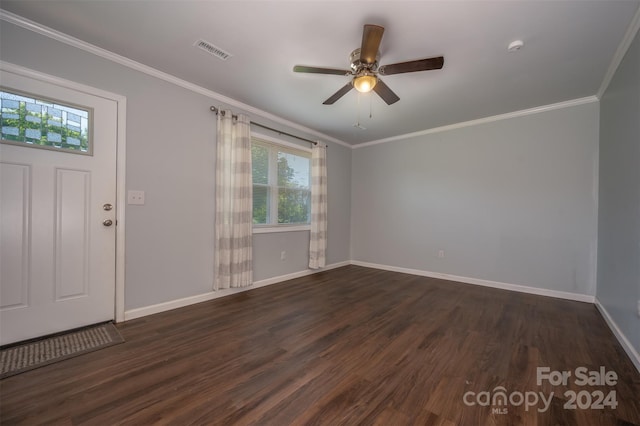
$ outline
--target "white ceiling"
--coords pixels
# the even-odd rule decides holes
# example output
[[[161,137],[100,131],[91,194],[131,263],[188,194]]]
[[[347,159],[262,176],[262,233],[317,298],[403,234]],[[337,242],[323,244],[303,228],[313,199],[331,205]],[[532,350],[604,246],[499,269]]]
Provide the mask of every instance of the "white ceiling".
[[[595,95],[600,87],[616,51],[639,5],[639,0],[511,1],[190,1],[123,1],[1,0],[0,7],[8,11],[241,102],[351,144],[357,144],[504,113]],[[359,95],[354,89],[330,107],[321,103],[349,80],[342,76],[292,73],[295,64],[348,69],[350,51],[360,46],[364,23],[381,24],[386,28],[380,49],[380,65],[441,55],[446,59],[442,70],[389,76],[382,78],[402,100],[388,107],[376,94]],[[233,57],[223,62],[192,45],[201,38],[231,53]],[[526,46],[516,53],[507,52],[507,44],[516,39],[522,39]],[[353,127],[358,119],[366,131]]]

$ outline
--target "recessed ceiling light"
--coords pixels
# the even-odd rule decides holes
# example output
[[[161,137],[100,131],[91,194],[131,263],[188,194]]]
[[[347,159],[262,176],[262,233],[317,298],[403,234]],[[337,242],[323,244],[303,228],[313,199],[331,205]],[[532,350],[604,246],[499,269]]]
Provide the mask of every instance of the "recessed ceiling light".
[[[510,52],[514,52],[519,50],[524,46],[524,42],[521,40],[515,40],[508,45],[508,51]]]

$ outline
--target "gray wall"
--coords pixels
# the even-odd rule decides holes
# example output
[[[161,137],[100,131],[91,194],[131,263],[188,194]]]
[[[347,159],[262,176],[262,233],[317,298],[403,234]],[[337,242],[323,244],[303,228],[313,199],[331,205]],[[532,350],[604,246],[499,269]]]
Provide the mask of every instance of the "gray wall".
[[[365,147],[354,150],[352,172],[352,259],[361,261],[588,295],[595,295],[595,261],[597,206],[598,103],[586,104]],[[437,258],[438,250],[445,250],[445,259]]]
[[[640,353],[640,319],[637,313],[637,304],[640,299],[640,35],[637,34],[601,100],[600,131],[600,174],[598,240],[598,277],[597,297],[601,303],[636,350]]]
[[[4,22],[0,26],[0,59],[8,62],[126,96],[127,100],[127,165],[126,188],[146,191],[146,205],[126,207],[126,286],[125,303],[128,310],[209,292],[213,281],[213,205],[215,136],[216,132],[215,117],[209,110],[210,105],[224,106],[212,99]],[[328,262],[332,263],[349,260],[350,149],[329,143],[329,233]],[[306,269],[306,255],[308,251],[308,231],[255,235],[255,279],[259,280]],[[303,136],[310,136],[256,117],[251,117],[262,123]],[[289,253],[288,261],[281,262],[278,256],[283,249]],[[278,262],[270,262],[276,251]]]

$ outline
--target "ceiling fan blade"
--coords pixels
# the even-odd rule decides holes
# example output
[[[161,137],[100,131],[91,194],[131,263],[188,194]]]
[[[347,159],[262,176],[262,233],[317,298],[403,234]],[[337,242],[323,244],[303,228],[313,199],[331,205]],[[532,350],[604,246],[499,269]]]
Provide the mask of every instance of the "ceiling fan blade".
[[[444,63],[444,59],[442,56],[436,57],[404,62],[380,66],[378,72],[382,75],[390,75],[404,73],[414,72],[438,69],[442,68]]]
[[[378,79],[377,83],[373,89],[388,105],[390,105],[400,100],[400,99],[382,80]]]
[[[371,64],[375,63],[381,41],[384,31],[384,27],[376,25],[366,24],[363,30],[363,35],[360,56],[360,61],[365,64]]]
[[[330,97],[322,103],[325,105],[331,105],[341,98],[343,96],[353,88],[353,86],[351,82],[349,82]]]
[[[329,68],[313,67],[299,65],[295,65],[293,69],[294,72],[305,73],[329,74],[334,75],[341,75],[343,76],[351,74],[351,72],[347,70]]]

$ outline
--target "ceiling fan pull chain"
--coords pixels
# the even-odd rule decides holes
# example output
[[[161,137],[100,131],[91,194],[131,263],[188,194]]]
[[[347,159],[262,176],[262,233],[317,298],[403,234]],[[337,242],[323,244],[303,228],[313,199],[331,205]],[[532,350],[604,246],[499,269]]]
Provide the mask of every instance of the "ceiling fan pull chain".
[[[372,97],[369,93],[370,109],[370,111],[369,118],[372,119]]]
[[[360,116],[361,102],[361,98],[362,94],[361,93],[357,93],[357,126],[359,129],[360,125]]]
[[[366,128],[361,125],[360,120],[360,103],[361,95],[363,94],[358,93],[357,96],[357,122],[353,124],[353,127],[355,127],[362,130],[366,130]]]

